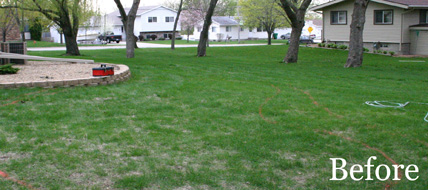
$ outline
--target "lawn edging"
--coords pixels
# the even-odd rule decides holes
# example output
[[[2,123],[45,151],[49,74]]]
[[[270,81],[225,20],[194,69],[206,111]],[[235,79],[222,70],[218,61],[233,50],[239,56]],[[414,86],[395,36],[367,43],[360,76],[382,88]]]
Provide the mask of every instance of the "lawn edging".
[[[63,80],[42,81],[34,82],[16,82],[0,83],[0,89],[7,88],[23,88],[21,87],[30,88],[34,88],[38,87],[45,88],[70,87],[79,86],[94,86],[112,84],[128,80],[132,76],[128,66],[120,64],[108,64],[110,65],[114,65],[115,69],[115,74],[111,76],[96,77],[82,78]]]

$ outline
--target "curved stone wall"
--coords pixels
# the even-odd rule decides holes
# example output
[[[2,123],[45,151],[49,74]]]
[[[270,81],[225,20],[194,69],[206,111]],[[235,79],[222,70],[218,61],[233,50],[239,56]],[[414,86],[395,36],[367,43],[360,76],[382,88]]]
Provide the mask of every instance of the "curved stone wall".
[[[30,88],[34,87],[51,88],[62,87],[85,86],[91,86],[104,85],[116,83],[127,80],[131,77],[131,73],[128,66],[119,64],[108,64],[110,65],[114,65],[115,69],[115,74],[111,76],[98,77],[80,78],[68,80],[53,80],[49,81],[27,82],[18,82],[0,83],[0,88],[17,88],[26,87]]]

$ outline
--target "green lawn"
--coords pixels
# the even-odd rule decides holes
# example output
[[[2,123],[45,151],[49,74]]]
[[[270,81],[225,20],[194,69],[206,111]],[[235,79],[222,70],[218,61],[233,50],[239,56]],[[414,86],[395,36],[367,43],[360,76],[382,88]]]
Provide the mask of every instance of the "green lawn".
[[[287,46],[261,46],[257,47],[240,47],[208,48],[208,57],[195,58],[196,48],[162,49],[137,49],[135,59],[125,59],[125,50],[82,51],[82,59],[93,59],[99,62],[127,64],[131,69],[132,77],[129,81],[107,86],[48,89],[0,89],[0,170],[39,189],[220,189],[382,189],[391,184],[393,189],[428,189],[428,123],[423,120],[428,111],[428,106],[411,103],[403,109],[377,108],[365,105],[364,101],[377,100],[427,102],[428,66],[426,62],[401,62],[427,59],[412,59],[366,54],[363,68],[343,69],[348,52],[336,50],[301,48],[299,64],[280,64]],[[416,164],[419,168],[419,179],[413,182],[405,179],[393,184],[389,181],[352,181],[349,176],[345,181],[330,181],[332,164],[329,158],[345,158],[349,164],[365,165],[369,156],[378,156],[373,165],[385,164],[391,167],[392,162],[384,157],[382,153],[396,162],[403,165]],[[14,182],[0,178],[0,189],[18,189],[23,187]],[[61,57],[62,52],[29,52],[34,55]],[[385,176],[385,171],[381,169],[381,177]],[[14,101],[19,103],[6,105]],[[372,167],[371,176],[375,175]]]
[[[266,40],[242,40],[239,44],[267,44],[268,42],[267,38]],[[165,44],[171,44],[171,40],[156,40],[154,41],[140,41],[144,43]],[[179,45],[198,44],[198,41],[189,41],[188,43],[186,39],[182,39],[184,40],[176,40],[176,44]],[[227,42],[223,41],[219,42],[211,41],[210,44],[238,44],[238,42],[239,41],[235,41]],[[284,44],[288,41],[286,40],[276,40],[272,39],[272,43],[279,43]]]

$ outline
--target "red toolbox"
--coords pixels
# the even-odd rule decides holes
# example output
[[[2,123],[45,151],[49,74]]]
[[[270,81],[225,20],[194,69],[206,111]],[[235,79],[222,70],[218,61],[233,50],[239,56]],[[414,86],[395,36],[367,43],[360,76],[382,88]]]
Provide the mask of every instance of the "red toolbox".
[[[114,75],[114,67],[107,67],[106,64],[101,64],[101,67],[94,68],[92,69],[93,73],[93,76],[105,76]]]

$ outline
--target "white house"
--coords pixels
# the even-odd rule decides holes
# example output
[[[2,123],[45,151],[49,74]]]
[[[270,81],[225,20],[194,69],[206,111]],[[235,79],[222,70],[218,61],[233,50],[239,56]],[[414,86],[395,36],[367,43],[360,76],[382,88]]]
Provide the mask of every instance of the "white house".
[[[210,27],[209,34],[209,39],[212,40],[218,41],[233,40],[238,40],[238,38],[243,39],[248,39],[249,37],[249,29],[244,27],[241,23],[241,25],[233,18],[235,17],[223,16],[213,16],[212,19],[212,23]],[[201,31],[202,31],[203,21],[196,26],[195,27],[193,35],[195,39],[195,40],[199,40]]]
[[[371,0],[366,11],[366,20],[363,35],[364,46],[370,50],[393,51],[399,54],[411,54],[428,55],[428,0]],[[322,40],[325,41],[338,44],[349,44],[350,26],[352,18],[353,7],[354,0],[335,0],[311,8],[310,10],[318,12],[322,12],[323,18],[323,25],[324,27]]]
[[[235,17],[223,16],[213,16],[212,19],[212,23],[210,27],[209,34],[209,39],[217,41],[223,41],[227,39],[233,40],[237,40],[239,35],[239,38],[243,40],[254,39],[267,39],[268,35],[266,31],[261,27],[257,28],[249,28],[242,25],[242,22],[239,26],[237,21],[236,21]],[[305,27],[303,28],[302,35],[309,35],[308,27],[313,27],[311,34],[315,34],[319,39],[322,31],[322,25],[320,20],[310,20],[305,22]],[[202,28],[203,22],[200,22],[195,28],[193,36],[195,40],[199,40]],[[284,34],[291,33],[291,28],[279,28],[273,32],[278,34],[278,38]]]
[[[140,36],[144,39],[152,35],[156,35],[158,39],[159,38],[168,38],[171,36],[177,12],[175,10],[162,6],[142,6],[144,7],[139,7],[136,16],[134,27],[134,36]],[[125,40],[126,36],[121,19],[119,11],[118,10],[111,13],[101,16],[93,17],[87,22],[81,24],[83,25],[79,28],[77,40],[91,39],[95,39],[99,35],[107,32],[110,33],[114,33],[114,35],[122,35],[122,39]],[[57,30],[53,27],[51,27],[50,31],[54,42],[60,43],[60,35]],[[177,27],[177,34],[180,30],[180,24]],[[125,12],[129,12],[130,8],[125,8]]]

